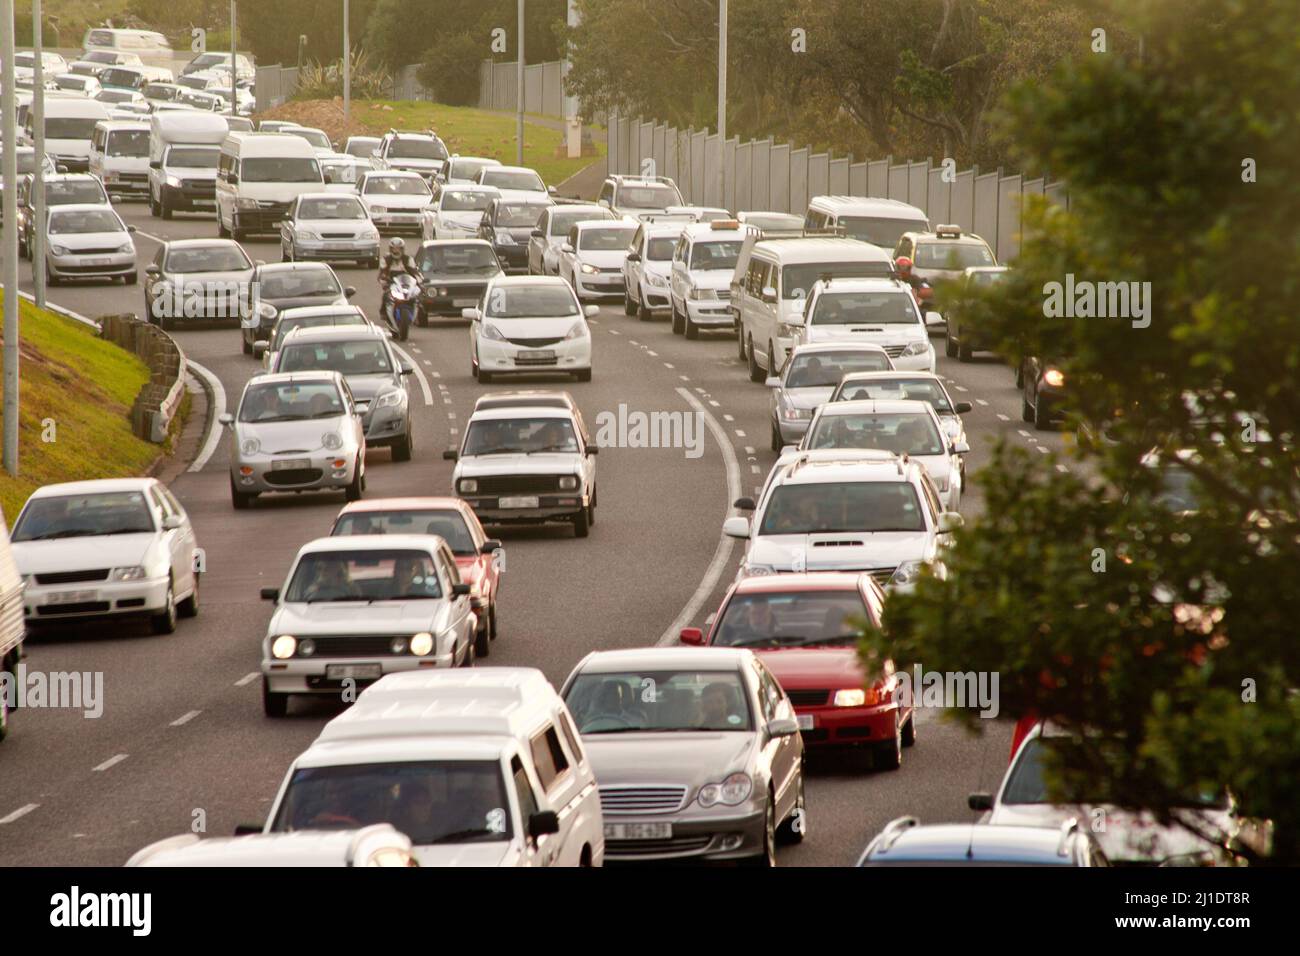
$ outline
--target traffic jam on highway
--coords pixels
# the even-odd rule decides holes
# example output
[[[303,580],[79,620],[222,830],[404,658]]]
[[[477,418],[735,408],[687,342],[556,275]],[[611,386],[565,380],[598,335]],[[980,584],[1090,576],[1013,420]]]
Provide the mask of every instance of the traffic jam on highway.
[[[568,197],[531,168],[453,153],[436,130],[397,129],[335,143],[322,130],[252,117],[251,76],[206,53],[175,77],[103,42],[74,62],[45,62],[45,155],[35,155],[30,89],[20,87],[17,202],[24,288],[39,252],[52,303],[76,315],[133,313],[175,338],[191,367],[193,458],[179,474],[44,485],[10,518],[0,575],[22,580],[22,617],[5,617],[3,669],[102,675],[102,717],[0,704],[3,855],[19,864],[174,866],[255,865],[584,866],[655,861],[811,865],[1105,865],[1227,861],[1227,842],[1263,839],[1224,794],[1200,805],[1201,833],[1125,809],[1052,803],[1043,780],[1048,752],[1072,741],[1029,714],[975,739],[938,717],[951,703],[952,678],[859,652],[863,629],[878,629],[892,596],[946,573],[950,543],[985,501],[973,478],[997,436],[1044,453],[1064,447],[1056,413],[1069,383],[1047,355],[1008,366],[934,298],[943,284],[994,285],[1010,274],[986,239],[896,199],[817,194],[803,214],[692,205],[668,176],[607,175],[593,201]],[[962,700],[997,717],[997,675]],[[32,172],[43,167],[45,222],[38,222]]]

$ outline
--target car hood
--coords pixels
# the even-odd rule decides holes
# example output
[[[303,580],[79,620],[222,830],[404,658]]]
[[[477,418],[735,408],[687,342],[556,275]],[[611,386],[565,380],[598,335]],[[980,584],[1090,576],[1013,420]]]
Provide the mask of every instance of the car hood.
[[[580,470],[580,456],[575,453],[539,453],[531,455],[511,454],[466,457],[458,460],[455,478],[505,474],[514,475],[537,474],[577,474]]]
[[[811,410],[828,401],[835,390],[833,385],[825,387],[811,387],[789,388],[784,389],[783,393],[788,405],[801,409]]]
[[[635,783],[674,783],[688,786],[688,798],[702,785],[721,780],[734,771],[748,770],[756,736],[753,732],[701,732],[587,734],[582,739],[600,785]]]
[[[697,288],[711,290],[730,290],[730,282],[735,270],[690,270],[689,275],[690,282]]]
[[[375,375],[345,375],[346,381],[355,398],[359,402],[368,402],[381,393],[400,386],[395,381],[391,374],[379,374]]]
[[[825,342],[834,341],[859,342],[884,346],[926,340],[927,332],[918,324],[900,325],[902,324],[886,325],[864,322],[858,323],[805,325],[805,337],[807,341]]]
[[[325,230],[332,231],[341,231],[364,232],[372,228],[371,223],[366,219],[335,219],[314,220],[304,219],[296,220],[295,224],[297,228],[315,231]]]
[[[1090,829],[1110,861],[1146,862],[1157,863],[1174,856],[1203,852],[1216,846],[1178,825],[1160,825],[1149,811],[1122,810],[1109,805],[1001,804],[989,816],[988,823],[1059,828],[1067,819],[1078,818],[1080,825]],[[1224,811],[1202,811],[1199,826],[1216,829],[1223,833],[1225,842],[1231,832],[1231,817]],[[1098,831],[1090,825],[1095,816],[1105,820],[1105,830]]]
[[[563,338],[576,323],[582,321],[580,314],[554,318],[539,318],[507,319],[488,317],[482,321],[492,324],[507,338]]]
[[[278,454],[295,452],[310,453],[322,448],[322,436],[328,431],[339,431],[345,417],[341,415],[331,418],[257,423],[239,422],[231,438],[238,448],[239,443],[248,438],[258,438],[263,453]]]
[[[782,687],[788,690],[802,688],[822,688],[837,689],[866,687],[866,676],[853,646],[824,646],[808,648],[758,649],[759,653]]]
[[[445,161],[436,159],[412,157],[407,158],[391,158],[387,160],[389,166],[395,169],[417,171],[423,173],[431,173],[441,171]]]
[[[390,210],[417,211],[427,207],[431,201],[431,196],[392,194],[378,194],[376,195],[367,195],[363,197],[368,206],[374,206]]]
[[[621,266],[627,254],[627,249],[621,250],[582,250],[578,256],[579,263],[590,264],[597,267],[611,269]]]
[[[476,231],[481,223],[483,213],[471,211],[446,211],[439,213],[440,222],[459,229],[471,231]]]
[[[804,535],[761,535],[752,540],[747,557],[748,563],[788,568],[798,559],[808,571],[840,569],[861,570],[892,568],[907,560],[923,560],[932,556],[929,533],[925,532],[851,532]]]
[[[36,574],[75,570],[134,566],[143,564],[150,548],[157,539],[155,532],[56,539],[41,541],[14,542],[11,547],[20,575]]]
[[[447,629],[449,622],[448,604],[444,599],[368,602],[364,600],[352,602],[282,603],[274,614],[268,633],[325,636],[333,634],[398,634],[428,631],[436,634]]]
[[[197,167],[166,167],[170,173],[178,179],[187,180],[215,180],[217,171],[215,168]]]
[[[508,840],[488,843],[471,843],[420,845],[413,846],[413,853],[421,867],[495,867],[503,865],[513,865],[517,856]]]
[[[96,232],[94,233],[54,234],[49,235],[49,244],[54,245],[60,245],[74,252],[83,249],[97,249],[120,246],[130,242],[131,238],[127,232]]]
[[[269,298],[263,297],[260,301],[270,305],[278,311],[282,311],[291,308],[313,306],[327,306],[331,305],[346,306],[348,302],[346,296],[340,295],[330,299],[325,296],[298,296],[279,298]]]

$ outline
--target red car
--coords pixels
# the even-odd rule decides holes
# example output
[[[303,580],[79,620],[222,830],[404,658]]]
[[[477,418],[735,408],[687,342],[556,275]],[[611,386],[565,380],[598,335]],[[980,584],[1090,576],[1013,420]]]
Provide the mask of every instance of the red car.
[[[806,748],[872,747],[877,768],[896,769],[901,765],[902,749],[915,743],[914,711],[910,701],[901,701],[901,683],[891,660],[885,660],[878,674],[869,680],[858,656],[858,636],[864,623],[878,628],[885,594],[870,574],[824,572],[746,577],[731,587],[706,636],[700,628],[684,628],[679,636],[682,644],[745,647],[761,653],[764,661],[782,685],[795,708]]]
[[[410,497],[363,500],[347,504],[336,517],[330,535],[389,534],[436,534],[444,539],[453,553],[463,582],[470,585],[471,605],[478,617],[478,629],[475,642],[475,657],[488,657],[490,641],[497,637],[497,600],[505,565],[503,545],[499,540],[488,538],[479,520],[469,505],[461,499],[452,497]]]

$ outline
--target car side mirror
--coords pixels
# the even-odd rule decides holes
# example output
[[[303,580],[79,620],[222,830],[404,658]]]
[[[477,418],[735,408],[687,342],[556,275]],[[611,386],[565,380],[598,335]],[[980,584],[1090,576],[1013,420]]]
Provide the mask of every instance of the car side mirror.
[[[782,384],[781,378],[772,375],[765,380],[765,387],[772,388],[780,388]]]
[[[598,199],[598,205],[603,206],[601,207],[609,208],[610,204],[607,199]]]
[[[679,640],[681,644],[692,646],[703,646],[705,642],[705,636],[703,630],[699,628],[690,627],[681,629],[679,633]]]
[[[478,321],[482,315],[477,307],[473,308],[464,308],[460,311],[463,318],[472,321]]]
[[[414,366],[404,362],[400,365],[399,374],[402,376],[408,376],[413,374],[415,370]]]
[[[349,299],[353,297],[357,291],[355,287],[351,286],[346,286],[344,289],[344,296]]]
[[[528,832],[530,837],[537,838],[544,835],[558,833],[560,828],[558,815],[553,811],[539,811],[530,815],[528,822]]]
[[[261,600],[278,601],[279,597],[279,588],[262,588],[260,591]]]
[[[636,252],[631,252],[626,256],[626,261],[631,262],[639,262],[643,260],[640,254]]]
[[[965,401],[955,403],[954,408],[954,413],[959,415],[971,412],[973,407],[971,402]]]
[[[151,160],[149,164],[149,168],[154,169],[161,169],[161,164],[160,160]]]
[[[144,271],[147,276],[155,277],[161,274],[160,269],[156,264],[151,264],[146,266]]]
[[[748,538],[750,533],[750,524],[749,519],[742,516],[736,516],[727,519],[724,523],[723,528],[723,534],[729,537],[741,539]]]
[[[768,286],[764,286],[761,291],[761,297],[763,301],[771,303],[776,301],[776,291],[774,287]]]
[[[263,831],[263,824],[239,824],[235,826],[234,836],[243,836],[259,834]]]
[[[964,526],[964,518],[960,513],[948,511],[939,514],[937,528],[940,534],[950,533]]]
[[[127,224],[126,228],[128,233],[134,233],[137,231],[137,227],[132,224]]]
[[[503,549],[503,543],[498,539],[488,539],[483,544],[480,549],[481,554],[491,554]]]
[[[558,195],[558,191],[556,186],[552,185],[547,185],[547,193],[552,196]]]
[[[993,807],[993,794],[982,792],[968,794],[968,808],[974,811],[990,811]]]
[[[458,452],[453,449],[447,449],[442,454],[442,459],[450,461],[454,461],[458,460]]]
[[[266,340],[257,340],[253,343],[254,357],[261,357],[267,350],[270,343]]]
[[[599,315],[599,306],[595,305],[586,305],[583,310],[586,317],[591,318],[595,317]]]
[[[545,238],[544,233],[539,229],[535,229],[530,232],[531,237],[536,238]]]
[[[183,522],[180,516],[176,515],[168,515],[163,518],[162,525],[162,529],[166,531],[171,530],[177,530],[183,526]]]
[[[755,509],[756,504],[752,498],[748,497],[740,497],[733,502],[733,507],[734,507],[740,510],[747,510],[751,511]]]
[[[574,249],[572,245],[566,241],[561,246],[561,251],[568,253],[573,253]]]
[[[970,447],[967,441],[960,441],[953,443],[952,448],[953,453],[958,454],[965,454],[970,451]]]
[[[599,452],[599,447],[594,444],[587,444],[585,448],[585,454],[589,456],[596,456]]]
[[[451,592],[453,596],[468,596],[471,592],[471,586],[463,582],[452,584]]]
[[[797,720],[792,718],[778,718],[768,722],[765,729],[770,738],[788,737],[799,733],[799,729]]]
[[[234,414],[227,412],[219,415],[218,421],[221,425],[226,426],[232,425],[234,422]]]
[[[68,171],[68,167],[64,164],[58,164],[56,167],[56,172],[60,174],[66,174]]]

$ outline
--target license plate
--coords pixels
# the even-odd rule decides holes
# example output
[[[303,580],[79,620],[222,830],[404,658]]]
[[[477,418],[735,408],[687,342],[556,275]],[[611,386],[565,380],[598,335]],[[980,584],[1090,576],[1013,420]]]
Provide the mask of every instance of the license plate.
[[[556,357],[556,353],[552,350],[527,350],[518,352],[517,361],[553,361]]]
[[[539,498],[536,496],[519,496],[515,497],[502,497],[499,499],[498,506],[503,509],[528,508],[535,508],[539,507]]]
[[[55,592],[47,596],[46,601],[50,604],[58,604],[81,603],[95,600],[98,596],[96,590],[81,590],[79,591],[71,591]]]
[[[608,840],[664,840],[672,838],[672,825],[668,823],[620,823],[620,824],[604,824],[604,837]]]
[[[814,729],[814,716],[810,714],[796,714],[798,727],[801,731]]]
[[[473,307],[477,304],[477,300],[472,298],[466,299],[453,299],[452,302],[453,306],[460,308]]]
[[[216,203],[214,199],[198,199],[194,200],[194,204],[202,206],[210,206],[215,207]]]
[[[352,248],[352,243],[341,241],[328,241],[324,243],[324,248],[331,250],[347,250]]]
[[[273,471],[299,469],[310,467],[310,460],[306,459],[283,459],[273,461],[271,466]]]
[[[111,260],[107,258],[90,258],[86,260],[86,264],[90,266],[104,266],[110,264]]]
[[[332,680],[353,679],[363,680],[379,679],[382,675],[382,666],[378,664],[332,664],[326,666],[326,678]]]

